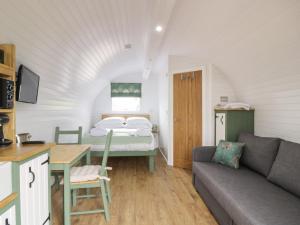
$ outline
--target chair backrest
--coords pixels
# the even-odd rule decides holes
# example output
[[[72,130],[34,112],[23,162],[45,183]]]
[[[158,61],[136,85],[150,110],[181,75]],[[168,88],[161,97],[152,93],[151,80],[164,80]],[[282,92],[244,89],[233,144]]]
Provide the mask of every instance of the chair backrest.
[[[104,153],[103,155],[101,168],[100,173],[101,176],[105,176],[106,169],[108,157],[111,146],[111,142],[113,133],[112,129],[107,135],[106,140]]]
[[[56,127],[55,132],[55,143],[58,144],[63,144],[67,145],[76,144],[81,144],[82,142],[82,128],[81,126],[77,128],[79,129],[77,130],[60,130],[60,128],[58,127]],[[61,135],[77,135],[78,137],[77,142],[71,143],[61,143],[59,139],[60,134]]]

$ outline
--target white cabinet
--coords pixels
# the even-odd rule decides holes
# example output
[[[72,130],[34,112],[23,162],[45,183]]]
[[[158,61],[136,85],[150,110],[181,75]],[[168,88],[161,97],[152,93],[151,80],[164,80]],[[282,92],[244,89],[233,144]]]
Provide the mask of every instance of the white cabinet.
[[[0,179],[1,183],[0,188],[0,201],[1,201],[7,197],[12,193],[12,180],[11,173],[12,175],[11,169],[12,171],[11,162],[0,162]]]
[[[0,216],[0,225],[16,225],[16,223],[15,206],[13,206],[11,207],[2,214]]]
[[[215,134],[216,135],[215,139],[215,143],[217,146],[220,140],[225,140],[226,134],[226,114],[224,113],[216,113],[215,126],[216,131]]]
[[[49,163],[48,154],[44,154],[20,165],[20,214],[21,225],[45,225],[50,224],[49,217],[49,184],[48,186],[49,178],[48,169]]]

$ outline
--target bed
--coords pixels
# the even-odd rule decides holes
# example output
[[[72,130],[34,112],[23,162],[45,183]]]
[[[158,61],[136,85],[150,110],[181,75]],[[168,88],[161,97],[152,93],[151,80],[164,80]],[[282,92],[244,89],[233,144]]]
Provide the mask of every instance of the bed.
[[[158,149],[156,137],[150,132],[149,135],[141,136],[136,136],[137,129],[133,129],[134,127],[129,128],[123,127],[125,128],[115,128],[112,140],[111,149],[109,155],[111,157],[135,157],[139,156],[144,157],[148,157],[148,163],[149,171],[152,172],[155,170],[155,157],[157,154]],[[94,135],[89,134],[85,135],[83,139],[83,143],[92,145],[91,150],[91,156],[102,157],[104,152],[104,147],[106,139],[105,135]],[[99,118],[102,120],[109,118],[116,117],[121,117],[125,119],[136,117],[142,117],[148,119],[150,122],[150,115],[146,114],[104,114]]]

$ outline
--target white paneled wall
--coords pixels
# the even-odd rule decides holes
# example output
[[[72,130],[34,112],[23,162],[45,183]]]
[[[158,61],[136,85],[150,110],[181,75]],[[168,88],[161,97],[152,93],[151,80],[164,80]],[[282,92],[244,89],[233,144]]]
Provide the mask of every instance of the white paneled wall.
[[[168,158],[169,142],[170,133],[169,120],[169,85],[168,64],[168,59],[166,58],[161,58],[157,70],[155,71],[158,77],[158,84],[157,88],[158,94],[158,104],[159,126],[159,131],[160,129],[159,137],[159,141],[160,147],[162,151],[166,158]]]
[[[16,109],[17,111],[16,117],[17,133],[28,132],[32,134],[32,140],[44,140],[50,142],[54,142],[55,127],[59,126],[63,129],[77,129],[79,125],[83,127],[83,132],[85,132],[89,129],[90,123],[90,105],[78,104],[73,106],[43,105],[30,105],[22,103],[17,103]]]
[[[300,74],[296,75],[292,75],[277,77],[270,79],[265,79],[257,80],[256,84],[249,87],[240,92],[241,97],[246,101],[252,104],[255,108],[255,133],[258,135],[280,137],[291,141],[300,142]]]
[[[233,85],[225,74],[219,69],[215,65],[211,65],[211,69],[210,73],[212,78],[211,84],[212,92],[211,90],[212,95],[211,100],[213,106],[220,103],[220,97],[223,96],[228,96],[229,102],[233,102],[237,100],[236,97],[237,97],[235,92],[233,88]]]
[[[211,114],[211,118],[210,121],[211,125],[208,129],[204,131],[210,133],[209,138],[207,144],[210,145],[214,145],[214,134],[215,120],[214,107],[218,104],[220,103],[220,97],[223,96],[228,96],[229,101],[232,102],[237,101],[237,96],[234,89],[233,85],[230,81],[228,77],[219,69],[214,65],[211,65],[209,69],[209,74],[211,78],[211,81],[207,84],[212,86],[211,87],[211,95],[210,100],[211,108],[209,109]]]
[[[146,80],[143,79],[141,73],[132,73],[134,74],[124,75],[114,79],[112,82],[123,82],[142,83],[142,89],[141,108],[139,113],[143,113],[150,114],[152,122],[156,124],[158,121],[158,103],[157,96],[158,98],[157,87],[157,77],[153,75]],[[106,113],[127,113],[125,112],[112,112],[112,107],[110,83],[108,83],[106,87],[102,90],[96,98],[93,105],[91,125],[95,124],[99,119],[101,114]]]

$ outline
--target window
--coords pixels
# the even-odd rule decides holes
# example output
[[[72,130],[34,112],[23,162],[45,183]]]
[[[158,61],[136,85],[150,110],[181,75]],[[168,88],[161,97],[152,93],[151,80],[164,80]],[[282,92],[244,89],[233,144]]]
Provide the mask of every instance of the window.
[[[141,83],[111,83],[111,89],[112,107],[112,111],[125,112],[135,112],[140,111],[141,88]]]
[[[140,97],[112,97],[112,111],[123,112],[136,112],[140,111]]]

